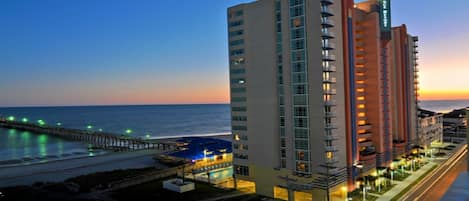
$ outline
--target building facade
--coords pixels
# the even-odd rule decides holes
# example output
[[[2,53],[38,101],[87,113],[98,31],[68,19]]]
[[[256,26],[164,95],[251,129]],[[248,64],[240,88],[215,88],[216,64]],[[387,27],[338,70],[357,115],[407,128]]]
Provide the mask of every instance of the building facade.
[[[418,144],[426,148],[430,148],[432,142],[443,142],[443,114],[421,109],[419,109],[418,122],[419,120],[418,126],[419,124],[418,135]]]
[[[344,200],[346,193],[360,187],[356,182],[367,175],[376,174],[378,168],[389,168],[393,160],[409,153],[412,147],[419,144],[417,111],[418,97],[417,44],[418,38],[408,34],[405,25],[391,29],[390,0],[371,0],[355,4],[353,0],[259,0],[251,3],[236,5],[228,9],[231,108],[233,140],[233,162],[236,181],[250,182],[257,194],[287,200]]]
[[[236,179],[253,183],[256,193],[276,198],[294,200],[344,200],[346,192],[346,153],[344,75],[342,41],[342,13],[341,1],[323,0],[318,1],[300,0],[260,0],[252,3],[238,5],[228,9],[228,20],[231,92],[234,170]]]

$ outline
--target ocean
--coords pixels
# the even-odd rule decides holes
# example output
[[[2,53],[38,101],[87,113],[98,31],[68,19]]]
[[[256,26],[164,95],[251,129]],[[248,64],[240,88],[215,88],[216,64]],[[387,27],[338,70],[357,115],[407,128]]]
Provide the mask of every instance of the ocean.
[[[94,130],[102,129],[104,131],[123,135],[126,130],[131,128],[133,136],[145,138],[148,134],[152,138],[159,138],[185,136],[206,136],[230,133],[230,108],[228,104],[214,104],[212,105],[159,105],[137,106],[88,106],[66,107],[33,107],[11,108],[0,108],[0,116],[13,116],[18,119],[27,118],[31,123],[40,119],[51,125],[61,123],[62,127],[85,129],[89,126]],[[44,162],[52,159],[96,154],[94,150],[90,150],[88,145],[78,142],[72,142],[46,135],[17,130],[0,128],[0,165],[14,163],[24,159],[29,160],[36,159]],[[425,109],[440,112],[445,112],[455,109],[469,107],[469,100],[452,100],[450,101],[421,101],[420,106]]]
[[[144,137],[148,135],[152,138],[159,138],[185,136],[205,136],[230,133],[230,108],[228,104],[214,104],[212,105],[159,105],[137,106],[88,106],[66,107],[32,107],[10,108],[0,108],[0,116],[6,117],[13,116],[17,119],[27,118],[29,122],[43,121],[50,125],[55,125],[59,123],[64,127],[70,128],[85,129],[89,126],[96,131],[101,130],[117,134],[124,134],[127,129],[131,129],[134,137]],[[46,162],[52,159],[83,156],[95,154],[95,150],[90,150],[88,145],[78,142],[72,142],[46,135],[11,129],[0,128],[0,165],[16,163],[20,160],[38,160]]]

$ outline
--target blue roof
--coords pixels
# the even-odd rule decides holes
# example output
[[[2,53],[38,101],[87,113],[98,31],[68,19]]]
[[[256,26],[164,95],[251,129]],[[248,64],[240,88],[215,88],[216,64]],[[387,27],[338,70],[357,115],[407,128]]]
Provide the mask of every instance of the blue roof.
[[[232,146],[230,141],[223,140],[219,139],[199,137],[185,137],[176,141],[182,143],[188,143],[184,146],[185,150],[180,151],[169,154],[169,156],[188,159],[192,160],[196,160],[204,158],[204,149],[207,157],[211,157],[216,155],[220,155],[226,153],[232,153]]]

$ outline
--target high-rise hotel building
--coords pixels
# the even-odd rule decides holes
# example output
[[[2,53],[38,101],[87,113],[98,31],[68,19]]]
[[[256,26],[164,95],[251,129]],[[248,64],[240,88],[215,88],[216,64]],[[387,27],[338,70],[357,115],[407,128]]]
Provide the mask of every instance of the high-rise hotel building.
[[[250,183],[258,194],[287,200],[344,200],[347,192],[359,187],[355,182],[365,175],[375,173],[378,167],[388,167],[393,160],[408,152],[417,143],[417,95],[416,68],[417,38],[409,35],[404,26],[391,29],[390,0],[372,0],[354,4],[353,0],[259,0],[251,3],[241,4],[228,9],[228,21],[232,120],[234,169],[236,181]]]
[[[344,200],[346,192],[346,143],[344,77],[342,42],[342,13],[341,0],[260,0],[250,3],[237,5],[228,9],[228,19],[232,120],[234,168],[237,181],[253,181],[256,193],[276,198],[294,200],[333,200],[337,199]]]

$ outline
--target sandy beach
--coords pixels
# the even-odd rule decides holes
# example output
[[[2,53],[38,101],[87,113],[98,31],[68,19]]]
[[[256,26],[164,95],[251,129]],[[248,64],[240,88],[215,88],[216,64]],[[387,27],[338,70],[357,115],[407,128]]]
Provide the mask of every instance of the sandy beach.
[[[156,150],[143,150],[145,151],[127,152],[108,152],[108,153],[91,157],[83,157],[58,160],[53,160],[48,162],[23,165],[8,166],[0,167],[0,187],[3,187],[19,185],[30,185],[38,181],[43,182],[59,182],[69,178],[91,173],[121,169],[129,169],[150,167],[167,168],[153,159],[153,156],[164,153],[166,151]],[[221,135],[203,136],[199,137],[203,137],[221,139],[231,141],[231,134],[219,134]],[[183,137],[173,137],[175,138],[155,139],[153,141],[174,143]]]

